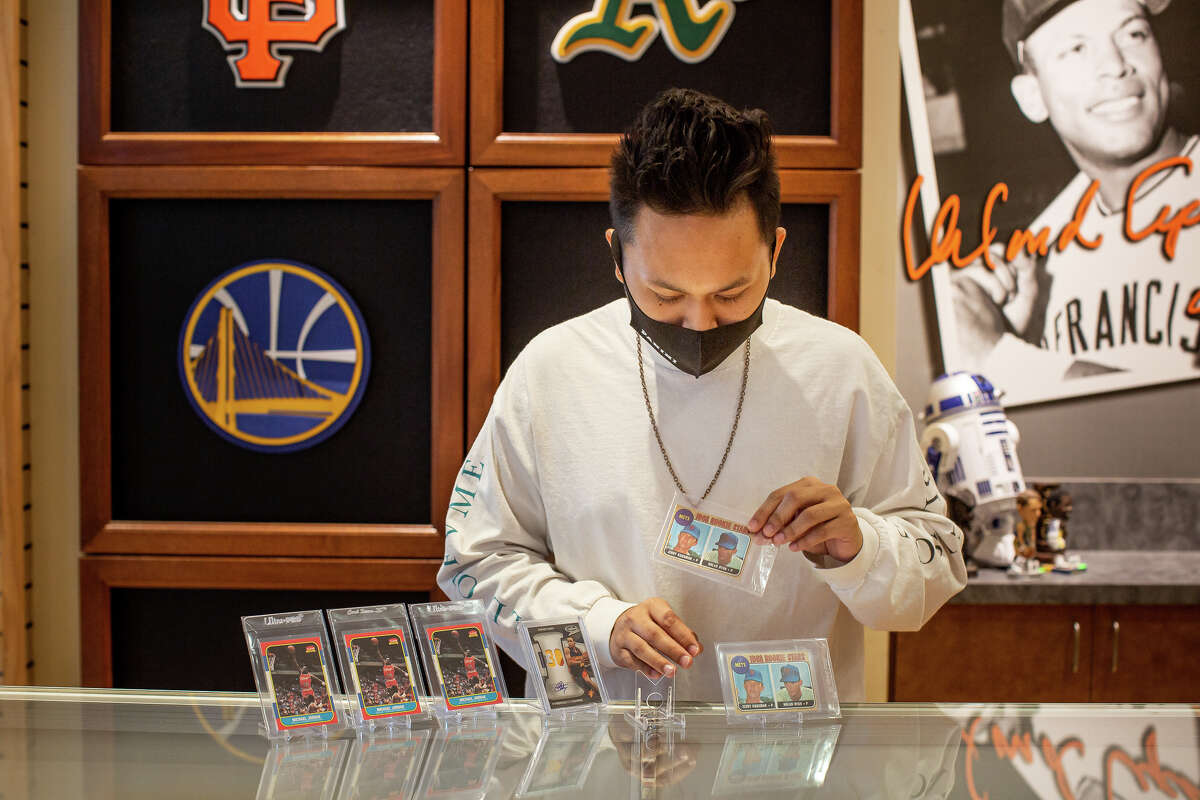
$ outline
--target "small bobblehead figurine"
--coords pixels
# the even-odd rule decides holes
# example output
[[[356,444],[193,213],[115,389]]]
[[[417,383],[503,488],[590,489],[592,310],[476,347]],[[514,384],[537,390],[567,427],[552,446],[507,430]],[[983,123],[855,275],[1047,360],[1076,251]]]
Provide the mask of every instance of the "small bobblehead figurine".
[[[1059,484],[1035,484],[1035,489],[1040,492],[1044,507],[1037,529],[1036,546],[1038,561],[1052,564],[1054,571],[1067,572],[1083,571],[1086,567],[1077,554],[1068,554],[1067,522],[1073,510],[1073,497]]]

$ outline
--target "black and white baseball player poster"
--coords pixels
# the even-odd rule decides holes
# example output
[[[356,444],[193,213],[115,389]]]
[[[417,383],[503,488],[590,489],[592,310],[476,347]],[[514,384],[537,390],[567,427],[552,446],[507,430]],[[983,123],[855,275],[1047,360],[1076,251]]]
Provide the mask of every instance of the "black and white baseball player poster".
[[[900,31],[905,103],[912,156],[901,234],[907,279],[932,281],[944,370],[981,374],[1004,392],[1004,405],[1015,406],[1200,378],[1200,112],[1195,99],[1200,86],[1200,56],[1195,45],[1200,5],[1176,0],[902,0]]]

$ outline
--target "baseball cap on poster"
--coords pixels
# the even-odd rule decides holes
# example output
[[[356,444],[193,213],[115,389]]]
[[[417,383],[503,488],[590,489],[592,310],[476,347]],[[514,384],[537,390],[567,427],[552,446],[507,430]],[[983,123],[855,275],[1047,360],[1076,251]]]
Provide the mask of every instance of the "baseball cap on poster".
[[[1021,43],[1040,26],[1060,11],[1078,0],[1003,0],[1002,15],[1002,38],[1015,64],[1020,66],[1022,62]],[[1138,0],[1153,16],[1160,13],[1170,4],[1171,0]]]
[[[800,680],[801,676],[797,667],[789,664],[782,667],[780,673],[781,682],[794,682]]]

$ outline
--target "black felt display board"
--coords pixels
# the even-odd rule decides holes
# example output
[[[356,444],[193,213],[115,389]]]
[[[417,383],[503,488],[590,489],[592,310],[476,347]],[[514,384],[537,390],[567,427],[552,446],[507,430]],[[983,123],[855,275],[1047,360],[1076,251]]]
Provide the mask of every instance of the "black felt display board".
[[[240,618],[244,616],[298,610],[352,607],[400,602],[407,603],[429,602],[428,592],[172,589],[114,588],[111,592],[111,615],[113,688],[203,691],[256,691]],[[336,672],[336,657],[330,652],[330,668]],[[308,569],[330,569],[316,564]]]
[[[611,223],[606,202],[514,202],[502,203],[501,304],[501,368],[506,370],[526,344],[542,330],[625,295],[614,275],[613,263],[603,235]],[[789,231],[768,296],[822,317],[827,315],[829,207],[822,204],[784,204],[780,224]]]
[[[175,200],[111,200],[110,250],[113,518],[121,520],[428,523],[430,514],[431,200]],[[245,262],[279,257],[309,264],[334,278],[361,309],[371,343],[372,365],[360,406],[340,430],[311,448],[291,453],[259,453],[234,445],[211,430],[190,405],[178,373],[177,355],[181,326],[193,302],[214,278]]]
[[[352,131],[397,132],[433,130],[433,0],[345,0],[346,28],[328,42],[322,52],[284,48],[293,59],[283,88],[238,88],[223,45],[202,23],[203,4],[197,0],[112,0],[112,55],[111,128],[115,131],[154,132],[189,131],[224,131],[321,132]]]
[[[504,0],[504,132],[599,133],[623,131],[635,111],[665,88],[686,86],[713,94],[738,107],[761,107],[769,113],[778,134],[826,136],[831,132],[831,77],[832,1],[752,0],[737,3],[734,19],[724,39],[707,60],[690,65],[674,57],[660,34],[636,63],[602,52],[583,52],[566,64],[558,64],[551,55],[551,44],[559,30],[572,18],[593,8],[593,0]],[[633,3],[633,13],[654,14],[650,3]]]

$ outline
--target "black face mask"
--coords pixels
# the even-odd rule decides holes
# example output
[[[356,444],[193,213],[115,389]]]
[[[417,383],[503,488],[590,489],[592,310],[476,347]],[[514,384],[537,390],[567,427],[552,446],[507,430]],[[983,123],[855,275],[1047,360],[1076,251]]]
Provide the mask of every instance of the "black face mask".
[[[762,325],[766,294],[753,314],[743,320],[703,331],[697,331],[652,319],[641,310],[631,296],[627,283],[623,280],[624,290],[631,309],[630,326],[675,367],[698,378],[715,368],[744,343]],[[614,230],[611,247],[615,263],[623,278],[623,256],[620,240]]]

